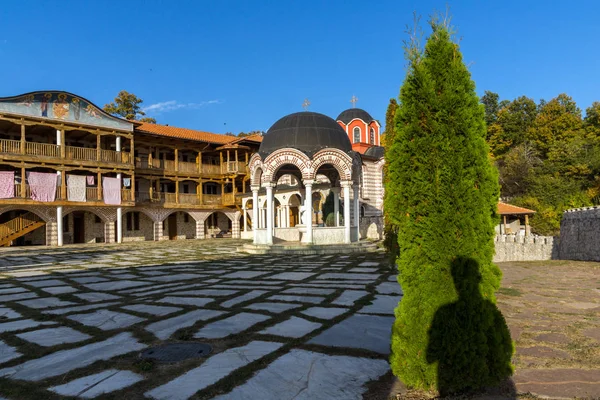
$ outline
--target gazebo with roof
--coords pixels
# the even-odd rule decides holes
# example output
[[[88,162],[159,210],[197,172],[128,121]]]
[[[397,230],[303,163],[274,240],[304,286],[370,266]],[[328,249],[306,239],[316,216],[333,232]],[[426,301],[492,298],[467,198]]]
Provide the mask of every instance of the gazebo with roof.
[[[278,237],[274,224],[274,208],[273,197],[279,179],[285,175],[295,176],[302,188],[301,224],[286,229],[298,229],[300,241],[305,244],[337,244],[358,241],[359,211],[359,194],[360,156],[353,151],[349,138],[343,128],[332,118],[319,113],[305,111],[288,115],[276,121],[264,136],[258,152],[251,157],[249,165],[250,170],[253,208],[253,221],[259,221],[258,205],[259,193],[264,189],[266,193],[266,222],[264,228],[257,228],[253,222],[254,245],[272,245],[274,237]],[[319,227],[312,224],[312,188],[318,174],[328,178],[334,197],[336,227]],[[343,200],[343,226],[339,226],[339,212],[338,205],[341,191]],[[353,206],[353,214],[351,217],[351,202]]]

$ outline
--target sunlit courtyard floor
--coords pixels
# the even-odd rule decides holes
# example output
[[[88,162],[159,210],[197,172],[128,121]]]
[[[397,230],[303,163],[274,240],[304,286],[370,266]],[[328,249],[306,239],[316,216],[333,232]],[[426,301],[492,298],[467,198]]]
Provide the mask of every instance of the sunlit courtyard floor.
[[[0,396],[9,399],[97,398],[124,399],[363,399],[386,399],[396,394],[387,363],[393,311],[402,294],[393,269],[383,252],[341,255],[301,256],[249,255],[236,252],[242,241],[223,240],[161,242],[52,248],[0,249]],[[600,263],[554,262],[502,263],[504,278],[498,299],[517,346],[515,381],[518,392],[561,397],[600,397],[599,311],[600,307]],[[202,342],[212,346],[212,353],[178,362],[164,363],[142,360],[139,354],[158,344]]]

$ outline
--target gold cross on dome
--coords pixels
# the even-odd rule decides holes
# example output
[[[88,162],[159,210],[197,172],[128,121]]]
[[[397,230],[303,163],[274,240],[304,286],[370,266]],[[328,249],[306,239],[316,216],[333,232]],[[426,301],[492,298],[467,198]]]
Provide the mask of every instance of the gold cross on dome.
[[[356,103],[358,100],[358,98],[354,95],[353,95],[350,101],[352,103],[352,107],[355,108],[356,104]]]
[[[302,106],[305,111],[307,110],[311,103],[310,102],[307,98],[306,98],[303,103]]]

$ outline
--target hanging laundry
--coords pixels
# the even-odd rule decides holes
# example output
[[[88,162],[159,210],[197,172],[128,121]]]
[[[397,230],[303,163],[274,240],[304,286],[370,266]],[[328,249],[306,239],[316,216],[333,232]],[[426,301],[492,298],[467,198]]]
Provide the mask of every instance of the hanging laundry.
[[[95,177],[92,175],[90,176],[85,177],[87,178],[87,185],[93,186],[95,183]]]
[[[86,202],[86,176],[72,175],[67,175],[67,198],[69,201]]]
[[[14,171],[0,171],[0,198],[10,198],[14,197],[14,192],[15,180]]]
[[[105,204],[116,205],[121,205],[121,180],[118,178],[103,177],[103,181],[102,181],[104,200]]]
[[[52,202],[56,199],[57,177],[57,173],[51,173],[29,172],[27,177],[31,194],[31,199],[43,202]]]
[[[126,187],[130,187],[131,185],[131,178],[123,178],[123,186]]]

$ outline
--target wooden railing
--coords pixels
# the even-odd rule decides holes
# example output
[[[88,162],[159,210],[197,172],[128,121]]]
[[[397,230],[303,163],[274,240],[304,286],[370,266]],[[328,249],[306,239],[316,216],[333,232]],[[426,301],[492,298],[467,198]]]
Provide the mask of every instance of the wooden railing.
[[[25,153],[28,155],[34,155],[46,157],[50,157],[59,158],[60,156],[60,146],[52,144],[48,144],[31,142],[26,142],[26,149]]]
[[[196,163],[186,162],[179,162],[178,165],[178,170],[179,172],[198,173],[198,166]]]
[[[0,225],[0,239],[7,238],[15,233],[20,231],[34,224],[42,221],[40,217],[33,213],[29,212]]]
[[[203,174],[212,175],[217,175],[222,173],[221,170],[221,165],[204,164],[202,166],[202,172]]]
[[[220,195],[203,194],[203,204],[208,205],[220,205],[221,203],[221,195]]]
[[[222,203],[225,205],[233,205],[235,201],[235,197],[233,192],[231,193],[224,193],[221,195],[222,199]]]
[[[183,194],[179,194],[179,204],[196,205],[197,205],[201,204],[199,199],[198,194],[189,194],[185,193]]]
[[[20,141],[4,139],[0,139],[0,153],[5,153],[20,154],[21,152],[21,145],[20,147],[21,142]]]
[[[87,187],[86,190],[86,200],[89,201],[102,201],[102,197],[100,192],[99,194],[99,188],[95,187]]]
[[[89,148],[70,146],[65,146],[65,154],[66,158],[74,160],[96,160],[97,150],[94,148]]]

